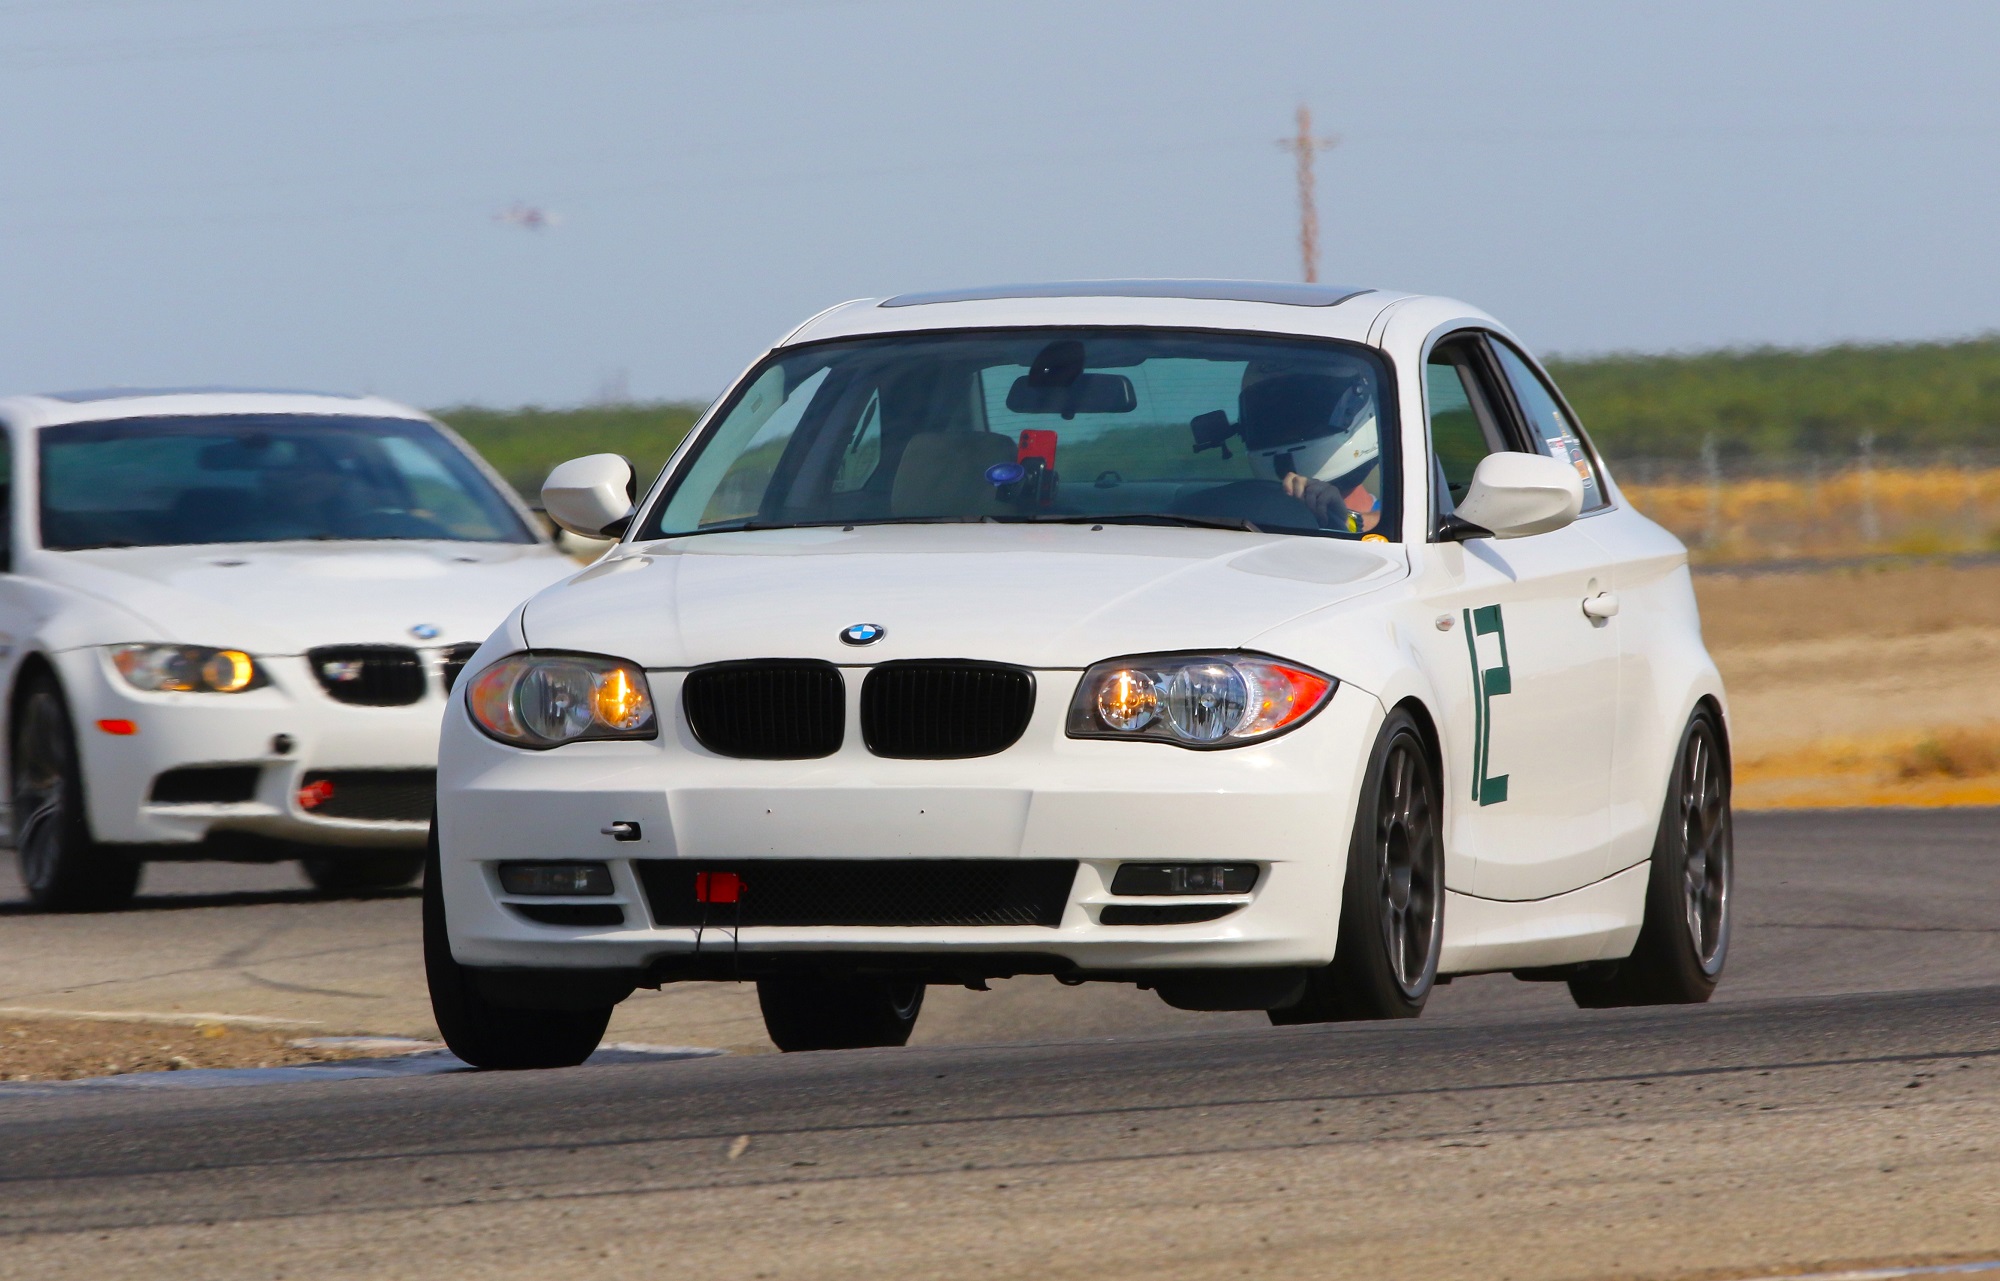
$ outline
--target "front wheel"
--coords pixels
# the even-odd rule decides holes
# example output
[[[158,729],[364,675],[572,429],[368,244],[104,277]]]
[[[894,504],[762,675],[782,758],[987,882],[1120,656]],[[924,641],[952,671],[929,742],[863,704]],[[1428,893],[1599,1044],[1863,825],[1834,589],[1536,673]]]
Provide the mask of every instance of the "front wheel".
[[[920,980],[865,976],[777,975],[758,980],[758,1000],[769,1036],[778,1049],[787,1052],[903,1046],[911,1035],[922,1006],[926,986]]]
[[[1730,775],[1720,722],[1706,707],[1696,712],[1683,733],[1651,860],[1642,929],[1632,954],[1606,971],[1568,981],[1573,1000],[1582,1008],[1701,1003],[1708,1000],[1718,983],[1727,954],[1730,932],[1730,894],[1733,875],[1733,830],[1730,801]]]
[[[1331,964],[1308,974],[1306,995],[1296,1004],[1269,1011],[1274,1025],[1417,1017],[1436,980],[1443,933],[1444,867],[1439,818],[1441,810],[1435,773],[1421,730],[1409,711],[1392,712],[1378,738],[1366,773],[1349,853],[1335,958]]]
[[[475,1068],[512,1070],[576,1066],[589,1057],[601,1042],[612,1012],[612,1005],[578,1010],[516,1008],[495,1004],[480,991],[471,972],[452,957],[447,930],[436,825],[433,821],[422,896],[423,947],[427,981],[435,1018],[443,1038],[453,1053]]]
[[[140,862],[93,841],[85,816],[82,771],[68,708],[59,686],[45,673],[30,677],[16,716],[12,744],[12,810],[21,879],[33,905],[49,911],[105,911],[126,906],[135,894],[143,868]]]

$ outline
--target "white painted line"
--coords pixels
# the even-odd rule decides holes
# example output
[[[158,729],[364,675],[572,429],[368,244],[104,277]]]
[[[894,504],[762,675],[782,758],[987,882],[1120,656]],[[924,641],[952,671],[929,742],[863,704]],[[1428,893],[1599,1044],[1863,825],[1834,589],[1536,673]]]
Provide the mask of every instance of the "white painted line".
[[[166,1091],[434,1075],[470,1071],[470,1066],[443,1049],[372,1059],[359,1059],[271,1068],[205,1069],[143,1072],[67,1081],[0,1082],[0,1098],[108,1091]],[[710,1048],[616,1043],[599,1048],[586,1062],[593,1066],[654,1062],[721,1056],[728,1051]]]
[[[1896,1267],[1747,1278],[1744,1281],[1900,1281],[1905,1278],[1964,1275],[2000,1272],[2000,1259],[1956,1264]]]
[[[301,1029],[325,1026],[319,1021],[278,1018],[262,1016],[199,1012],[97,1011],[18,1006],[0,1006],[0,1016],[38,1019],[187,1026],[217,1025],[282,1029]]]

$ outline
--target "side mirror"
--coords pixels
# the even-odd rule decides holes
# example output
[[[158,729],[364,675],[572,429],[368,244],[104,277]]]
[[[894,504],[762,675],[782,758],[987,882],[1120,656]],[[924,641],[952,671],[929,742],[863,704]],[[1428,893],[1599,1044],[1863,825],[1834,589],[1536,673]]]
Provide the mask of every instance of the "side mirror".
[[[1569,524],[1579,515],[1584,498],[1581,478],[1573,465],[1544,455],[1502,451],[1488,456],[1477,465],[1467,492],[1445,524],[1445,535],[1454,540],[1484,536],[1506,539],[1553,531]]]
[[[596,454],[566,461],[552,470],[540,491],[545,512],[562,529],[587,538],[617,537],[635,514],[636,480],[631,462],[618,454]]]

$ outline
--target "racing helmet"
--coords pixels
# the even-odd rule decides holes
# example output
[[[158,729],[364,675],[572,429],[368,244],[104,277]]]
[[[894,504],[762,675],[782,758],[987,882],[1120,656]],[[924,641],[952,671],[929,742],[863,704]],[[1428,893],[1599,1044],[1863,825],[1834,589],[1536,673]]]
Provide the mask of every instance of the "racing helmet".
[[[1378,421],[1371,380],[1359,371],[1351,375],[1314,371],[1264,369],[1253,363],[1245,372],[1239,399],[1238,430],[1258,478],[1280,480],[1290,471],[1329,483],[1355,476],[1377,463],[1381,450]]]

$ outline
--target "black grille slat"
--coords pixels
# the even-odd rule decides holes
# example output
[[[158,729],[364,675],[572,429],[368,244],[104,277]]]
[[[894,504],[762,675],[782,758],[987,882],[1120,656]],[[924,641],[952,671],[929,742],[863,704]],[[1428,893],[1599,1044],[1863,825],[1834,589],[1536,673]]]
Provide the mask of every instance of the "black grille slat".
[[[479,647],[477,643],[464,643],[450,647],[444,651],[441,668],[445,692],[449,693],[468,662]]]
[[[1059,926],[1078,867],[1074,860],[965,859],[884,860],[767,860],[641,860],[634,862],[656,924],[663,927],[808,926]],[[740,903],[703,904],[694,897],[697,872],[734,872],[743,879]]]
[[[906,759],[960,759],[995,754],[1013,745],[1025,731],[1034,710],[1034,685],[1031,672],[1003,664],[950,660],[913,660],[886,663],[872,669],[863,684],[861,719],[863,737],[870,751],[879,756]]]
[[[839,749],[845,732],[845,696],[842,675],[832,664],[813,660],[762,660],[719,664],[690,671],[684,681],[682,701],[691,731],[703,746],[719,755],[752,759],[810,759],[831,755]]]
[[[417,651],[405,646],[326,646],[309,651],[308,658],[315,677],[331,697],[346,703],[365,706],[404,706],[420,701],[425,691],[425,673]]]
[[[154,779],[149,796],[151,802],[157,804],[224,804],[249,802],[255,798],[261,770],[256,765],[179,767],[165,771]]]
[[[330,784],[331,791],[307,808],[309,813],[318,817],[371,821],[429,821],[435,802],[436,774],[434,770],[379,770],[360,769],[312,772],[302,780],[301,797],[312,794],[319,783]]]

